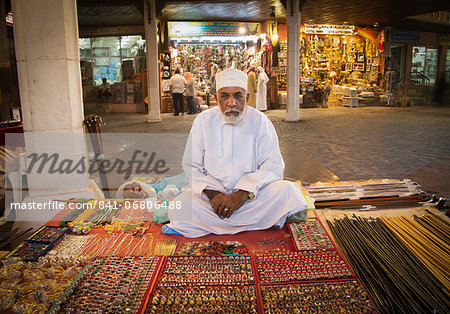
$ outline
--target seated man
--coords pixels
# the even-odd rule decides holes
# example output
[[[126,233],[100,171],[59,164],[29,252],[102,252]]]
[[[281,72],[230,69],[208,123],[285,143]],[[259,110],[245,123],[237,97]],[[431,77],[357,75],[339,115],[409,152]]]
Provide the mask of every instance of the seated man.
[[[216,97],[219,106],[202,112],[194,121],[185,150],[183,158],[183,168],[190,180],[191,186],[173,200],[181,205],[169,210],[170,223],[162,229],[165,233],[172,231],[187,237],[199,237],[210,233],[219,234],[233,234],[243,231],[267,229],[273,226],[282,227],[287,217],[305,209],[307,205],[298,185],[293,182],[283,181],[284,163],[280,152],[277,134],[271,122],[265,115],[254,108],[247,106],[247,76],[244,72],[233,69],[228,69],[216,75],[217,92]]]

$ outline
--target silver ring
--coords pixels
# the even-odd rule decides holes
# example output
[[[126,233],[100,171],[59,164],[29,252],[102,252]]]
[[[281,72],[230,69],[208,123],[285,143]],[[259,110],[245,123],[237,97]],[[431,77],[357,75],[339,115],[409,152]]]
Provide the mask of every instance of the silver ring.
[[[229,210],[229,208],[226,208],[224,210],[226,214]]]

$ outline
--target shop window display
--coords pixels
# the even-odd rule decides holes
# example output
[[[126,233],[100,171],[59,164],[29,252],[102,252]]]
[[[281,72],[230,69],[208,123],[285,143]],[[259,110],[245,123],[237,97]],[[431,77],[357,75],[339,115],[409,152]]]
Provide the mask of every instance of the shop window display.
[[[381,56],[383,50],[384,36],[382,31],[367,29],[356,29],[352,26],[344,25],[306,25],[302,29],[300,47],[300,92],[303,96],[303,107],[322,105],[323,99],[327,99],[328,93],[325,95],[328,83],[334,86],[325,106],[332,106],[345,105],[354,106],[358,104],[358,99],[372,101],[381,94],[379,73]],[[355,88],[357,93],[347,93],[341,92],[341,88]]]
[[[422,47],[416,46],[413,47],[412,60],[412,71],[410,72],[416,73],[420,73],[424,75],[428,83],[434,84],[436,80],[437,62],[437,48]]]
[[[112,36],[106,37],[84,38],[79,39],[81,67],[83,81],[83,85],[101,85],[103,77],[107,78],[109,83],[116,83],[124,81],[129,81],[133,80],[133,76],[140,73],[145,66],[145,42],[140,35],[133,35],[131,36]]]

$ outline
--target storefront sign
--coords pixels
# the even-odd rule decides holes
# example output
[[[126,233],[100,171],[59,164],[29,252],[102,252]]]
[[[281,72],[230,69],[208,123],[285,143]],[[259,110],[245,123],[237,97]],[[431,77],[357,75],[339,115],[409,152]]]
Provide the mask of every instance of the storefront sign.
[[[12,11],[8,11],[10,12],[6,15],[6,24],[10,26],[13,26],[13,18]]]
[[[315,24],[305,24],[304,28],[301,30],[305,33],[303,34],[324,35],[353,35],[355,31],[355,26],[349,25],[337,25]]]
[[[450,46],[450,34],[448,33],[438,33],[437,36],[437,45],[442,46]]]
[[[402,43],[407,44],[405,43],[410,43],[414,44],[419,42],[419,32],[411,31],[405,31],[393,30],[390,35],[390,42],[393,43]]]
[[[243,36],[258,35],[260,30],[260,24],[258,23],[225,22],[168,22],[168,30],[170,38],[183,37],[191,37],[214,36]]]

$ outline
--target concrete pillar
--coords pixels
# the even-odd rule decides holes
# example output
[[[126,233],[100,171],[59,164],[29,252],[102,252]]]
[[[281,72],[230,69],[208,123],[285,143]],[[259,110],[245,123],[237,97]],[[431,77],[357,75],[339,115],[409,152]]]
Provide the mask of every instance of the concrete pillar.
[[[288,34],[287,43],[287,87],[287,102],[286,121],[299,121],[299,63],[300,41],[300,36],[301,14],[299,10],[299,0],[288,0],[286,12],[287,14],[287,30]]]
[[[409,81],[411,77],[412,63],[412,54],[413,44],[406,44],[405,47],[405,59],[404,76],[404,82],[408,82]]]
[[[146,43],[147,50],[146,54],[147,74],[147,80],[149,104],[148,123],[161,121],[160,98],[160,89],[159,85],[160,79],[159,75],[158,54],[157,26],[156,11],[156,0],[144,0],[144,19]]]
[[[438,71],[437,75],[436,84],[438,84],[443,77],[444,77],[446,69],[446,64],[447,56],[448,46],[440,46],[438,52]]]
[[[78,37],[77,11],[76,0],[13,0],[14,32],[17,64],[27,157],[35,153],[39,156],[44,153],[51,154],[55,153],[59,155],[58,162],[53,168],[60,166],[63,159],[67,159],[65,168],[70,159],[74,165],[78,162],[86,162],[86,146],[82,123],[84,116],[83,112]],[[30,198],[41,198],[65,195],[76,197],[101,195],[89,192],[90,184],[87,169],[81,173],[76,172],[69,174],[49,171],[50,161],[39,172],[37,165],[27,175]]]

